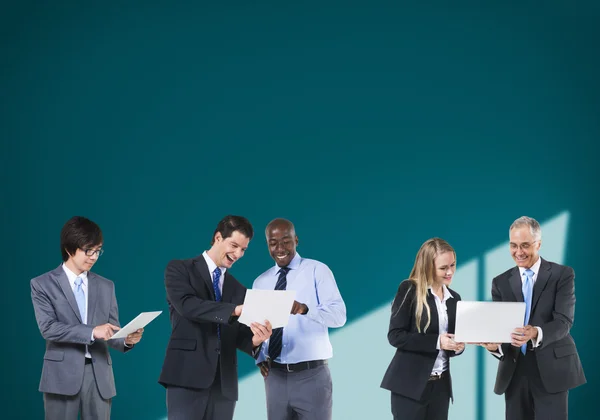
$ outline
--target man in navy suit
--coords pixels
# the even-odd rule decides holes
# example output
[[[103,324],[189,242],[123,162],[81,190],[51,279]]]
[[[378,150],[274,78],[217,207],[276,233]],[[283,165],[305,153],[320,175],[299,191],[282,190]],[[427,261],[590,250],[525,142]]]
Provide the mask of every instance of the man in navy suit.
[[[167,407],[169,420],[227,420],[233,418],[235,404],[238,398],[237,348],[256,357],[263,341],[271,336],[271,325],[267,320],[264,325],[253,323],[250,328],[238,322],[247,289],[230,274],[231,266],[243,256],[253,235],[253,228],[246,218],[239,216],[227,216],[219,222],[214,232],[210,249],[194,259],[170,261],[165,272],[165,280],[172,330],[159,382],[167,388]]]

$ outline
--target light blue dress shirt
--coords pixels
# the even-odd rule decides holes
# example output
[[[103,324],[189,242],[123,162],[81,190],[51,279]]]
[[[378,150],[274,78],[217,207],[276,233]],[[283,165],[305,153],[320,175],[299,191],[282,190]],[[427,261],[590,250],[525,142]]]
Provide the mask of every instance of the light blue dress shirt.
[[[346,308],[339,291],[333,274],[327,265],[315,260],[302,258],[296,253],[289,265],[290,270],[287,275],[287,290],[296,290],[296,301],[304,304],[310,309],[306,315],[291,315],[288,324],[283,330],[281,355],[274,361],[284,364],[290,364],[307,361],[327,359],[331,358],[333,354],[332,347],[329,339],[328,328],[342,327],[346,321]],[[276,265],[257,277],[253,284],[253,289],[274,290],[279,274],[280,267]],[[269,339],[263,345],[257,360],[257,364],[267,359]]]
[[[82,324],[87,325],[88,310],[88,304],[89,300],[88,295],[88,282],[87,271],[82,272],[79,276],[74,273],[63,262],[62,267],[68,279],[74,294],[75,295],[76,286],[75,281],[78,276],[82,279],[82,288],[84,293],[85,301],[85,306],[86,310],[83,315]],[[85,358],[93,358],[89,352],[88,344],[85,347]],[[91,344],[95,341],[92,330],[90,342]]]

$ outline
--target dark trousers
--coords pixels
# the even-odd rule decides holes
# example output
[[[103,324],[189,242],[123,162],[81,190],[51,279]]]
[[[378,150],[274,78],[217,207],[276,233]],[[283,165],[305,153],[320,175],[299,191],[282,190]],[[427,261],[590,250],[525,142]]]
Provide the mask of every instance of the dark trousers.
[[[208,389],[195,389],[171,386],[167,387],[167,402],[168,420],[232,420],[234,413],[236,401],[230,400],[224,397],[221,392],[220,369],[218,366],[213,384]]]
[[[450,384],[449,375],[446,373],[441,379],[428,382],[424,390],[420,400],[415,400],[396,393],[391,393],[391,402],[392,412],[394,420],[447,420],[449,407],[450,393]]]
[[[510,384],[505,393],[506,411],[506,420],[568,420],[568,391],[553,394],[546,392],[541,380],[536,358],[536,351],[528,351],[524,356],[521,352],[517,361],[517,365]]]

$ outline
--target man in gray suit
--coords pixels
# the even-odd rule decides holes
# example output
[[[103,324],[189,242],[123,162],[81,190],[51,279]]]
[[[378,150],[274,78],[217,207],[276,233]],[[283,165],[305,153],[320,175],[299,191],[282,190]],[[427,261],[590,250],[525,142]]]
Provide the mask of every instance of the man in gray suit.
[[[61,249],[63,264],[53,270],[31,280],[31,294],[37,323],[46,345],[39,391],[44,393],[45,420],[77,420],[79,413],[82,419],[110,419],[111,400],[116,394],[111,358],[107,344],[123,352],[130,350],[141,339],[143,330],[139,330],[123,339],[109,340],[119,328],[118,311],[113,282],[89,271],[102,253],[102,233],[98,225],[83,217],[76,216],[67,221],[61,232]]]
[[[506,420],[566,420],[568,416],[568,391],[583,384],[586,380],[574,341],[570,331],[574,321],[575,303],[575,276],[573,268],[544,260],[539,254],[542,238],[540,225],[535,219],[524,216],[514,221],[509,230],[510,252],[517,266],[493,278],[492,297],[494,301],[507,302],[526,302],[524,327],[513,330],[511,343],[482,343],[499,361],[494,393],[505,396]]]

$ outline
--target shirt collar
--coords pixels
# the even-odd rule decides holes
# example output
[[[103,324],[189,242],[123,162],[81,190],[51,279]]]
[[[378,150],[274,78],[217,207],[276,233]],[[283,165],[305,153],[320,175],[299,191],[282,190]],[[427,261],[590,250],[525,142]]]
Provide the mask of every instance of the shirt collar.
[[[442,285],[443,293],[443,300],[441,301],[445,301],[453,297],[446,286],[447,285]],[[433,292],[432,286],[428,286],[430,287],[428,288],[432,293],[435,297],[435,295]]]
[[[301,262],[301,257],[296,251],[296,254],[292,260],[290,262],[287,267],[291,270],[294,270],[298,268]],[[276,264],[274,268],[277,274],[279,271],[281,267]]]
[[[538,260],[536,262],[530,269],[534,274],[532,275],[534,276],[539,273],[541,262],[541,258],[542,257],[538,256]],[[519,267],[519,269],[521,277],[522,277],[527,269],[522,267]]]
[[[77,277],[81,278],[83,286],[87,286],[87,277],[88,272],[86,271],[83,272],[78,276],[74,273],[67,267],[65,263],[64,264],[63,262],[62,267],[65,272],[70,283],[70,284],[74,285],[75,281]]]
[[[207,264],[211,276],[217,267],[216,263],[211,259],[207,252],[208,251],[204,251],[202,255],[204,258]],[[225,267],[219,267],[221,271],[221,275],[224,276],[226,269]]]

